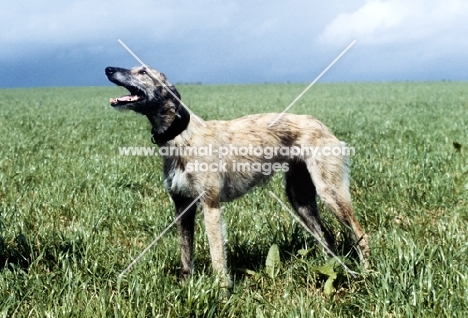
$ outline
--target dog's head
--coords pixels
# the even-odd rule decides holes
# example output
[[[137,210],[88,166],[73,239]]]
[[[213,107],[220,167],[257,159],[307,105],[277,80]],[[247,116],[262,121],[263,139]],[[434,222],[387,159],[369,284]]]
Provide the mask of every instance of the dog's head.
[[[126,88],[130,94],[117,98],[111,98],[110,102],[113,107],[120,110],[131,110],[146,115],[159,112],[161,107],[167,107],[168,104],[177,105],[180,99],[180,95],[174,86],[170,84],[164,74],[148,67],[138,67],[131,69],[127,69],[115,67],[106,67],[105,72],[110,81],[119,86]],[[176,99],[174,95],[178,97]]]

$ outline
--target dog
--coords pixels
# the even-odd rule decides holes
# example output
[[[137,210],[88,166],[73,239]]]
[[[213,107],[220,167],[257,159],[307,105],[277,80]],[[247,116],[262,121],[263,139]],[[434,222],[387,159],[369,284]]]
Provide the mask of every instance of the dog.
[[[186,279],[192,272],[194,225],[197,206],[192,202],[203,193],[198,203],[203,209],[206,232],[214,271],[221,276],[226,287],[232,287],[232,282],[227,265],[221,211],[221,203],[239,198],[255,186],[268,180],[274,172],[264,168],[274,167],[284,172],[287,197],[295,211],[311,231],[322,238],[329,250],[333,250],[334,238],[324,226],[320,218],[316,198],[317,194],[331,212],[352,232],[357,243],[359,256],[366,268],[370,252],[369,239],[354,215],[349,191],[348,158],[346,154],[331,155],[298,153],[297,149],[330,149],[343,146],[326,126],[312,116],[287,114],[255,114],[228,121],[211,120],[205,121],[188,111],[181,101],[179,92],[169,82],[164,74],[147,66],[130,69],[107,67],[105,73],[110,81],[127,89],[130,95],[110,99],[110,105],[119,110],[132,110],[147,117],[152,127],[152,139],[155,144],[172,152],[163,157],[164,185],[174,202],[176,213],[180,218],[177,223],[181,256],[181,274]],[[262,150],[269,149],[268,155],[262,154]],[[212,151],[195,151],[204,148]],[[193,150],[184,152],[185,148]]]

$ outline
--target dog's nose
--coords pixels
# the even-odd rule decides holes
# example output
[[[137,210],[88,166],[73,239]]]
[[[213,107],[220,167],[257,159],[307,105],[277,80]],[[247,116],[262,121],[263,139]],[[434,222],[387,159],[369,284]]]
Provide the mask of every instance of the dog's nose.
[[[114,67],[106,67],[105,72],[107,76],[111,76],[112,75],[116,72],[116,68]]]
[[[130,72],[130,70],[122,68],[116,67],[107,67],[105,70],[106,75],[109,77],[113,76],[116,73],[122,73],[122,74]]]

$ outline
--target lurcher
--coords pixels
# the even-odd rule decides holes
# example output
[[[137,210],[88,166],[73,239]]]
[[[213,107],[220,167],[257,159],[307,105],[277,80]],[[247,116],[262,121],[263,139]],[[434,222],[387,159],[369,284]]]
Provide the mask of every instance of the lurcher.
[[[181,213],[205,190],[205,194],[199,201],[204,213],[204,221],[214,270],[221,275],[225,286],[229,288],[232,284],[228,270],[223,235],[223,226],[220,206],[222,202],[229,202],[243,195],[253,187],[269,179],[276,169],[284,172],[287,195],[294,209],[311,231],[323,238],[329,248],[333,251],[334,239],[321,222],[316,200],[317,195],[337,218],[351,230],[356,240],[361,260],[366,267],[370,250],[368,245],[369,239],[356,219],[353,210],[349,191],[348,160],[346,154],[325,155],[319,151],[312,155],[296,149],[319,149],[342,147],[342,143],[334,136],[326,126],[311,116],[285,114],[269,127],[279,114],[256,114],[229,121],[204,121],[187,110],[181,102],[177,89],[168,82],[165,75],[149,67],[139,67],[131,69],[109,67],[104,71],[110,81],[127,89],[131,95],[110,99],[111,105],[118,109],[128,109],[147,116],[152,126],[153,141],[161,147],[167,147],[177,150],[163,157],[164,185],[174,201],[177,215]],[[182,275],[186,278],[192,271],[194,228],[196,205],[192,205],[181,218],[178,223]],[[211,151],[192,151],[204,148]],[[255,153],[245,151],[255,149]],[[191,149],[188,153],[184,148]]]

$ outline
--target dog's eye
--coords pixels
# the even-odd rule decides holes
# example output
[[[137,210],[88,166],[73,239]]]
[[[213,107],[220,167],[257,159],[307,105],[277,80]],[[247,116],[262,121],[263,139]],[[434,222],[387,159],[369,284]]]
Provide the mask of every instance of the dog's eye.
[[[139,73],[140,75],[144,75],[147,74],[146,70],[140,70]]]

